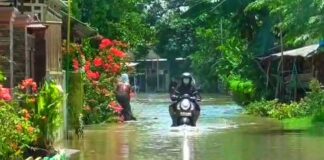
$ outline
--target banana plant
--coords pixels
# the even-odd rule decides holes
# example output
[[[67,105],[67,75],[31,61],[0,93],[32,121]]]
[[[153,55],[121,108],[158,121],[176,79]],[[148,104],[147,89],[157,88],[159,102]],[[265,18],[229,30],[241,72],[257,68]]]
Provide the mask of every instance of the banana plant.
[[[38,142],[40,146],[48,148],[48,145],[51,145],[55,138],[55,136],[58,130],[61,125],[63,120],[62,115],[62,104],[64,96],[62,89],[53,81],[45,81],[45,82],[39,93],[38,102],[35,109],[35,120],[34,122],[36,126],[40,129],[39,141]]]

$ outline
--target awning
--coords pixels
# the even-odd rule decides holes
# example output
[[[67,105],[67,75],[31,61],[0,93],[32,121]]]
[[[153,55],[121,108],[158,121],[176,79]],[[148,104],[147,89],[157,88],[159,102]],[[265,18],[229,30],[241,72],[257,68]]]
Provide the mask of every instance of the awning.
[[[46,26],[42,24],[38,23],[39,24],[30,24],[25,27],[30,28],[37,28],[35,29],[42,28],[46,28]]]
[[[168,60],[164,58],[161,58],[157,59],[141,59],[136,61],[144,62],[143,61],[149,62],[153,61],[151,62],[162,61],[166,61]]]
[[[298,57],[298,56],[301,57],[308,58],[312,56],[317,53],[318,52],[316,52],[319,47],[319,44],[315,44],[311,45],[295,49],[286,51],[285,50],[282,54],[281,52],[275,53],[265,57],[263,57],[257,58],[263,61],[264,60],[274,60],[282,56],[281,55],[285,56]]]
[[[138,65],[140,63],[130,62],[125,64],[127,65],[125,66],[132,67]]]
[[[80,39],[97,35],[98,31],[94,28],[83,22],[72,16],[71,17],[71,31],[75,37],[76,38],[80,38]],[[63,24],[62,26],[63,34],[64,32],[63,36],[66,36],[67,32],[67,25],[68,17],[68,13],[61,11]],[[67,38],[65,37],[64,37],[62,38]]]

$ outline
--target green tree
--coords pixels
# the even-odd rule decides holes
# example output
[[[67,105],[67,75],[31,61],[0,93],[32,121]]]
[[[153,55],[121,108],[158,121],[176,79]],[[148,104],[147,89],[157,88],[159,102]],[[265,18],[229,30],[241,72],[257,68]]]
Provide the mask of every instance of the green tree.
[[[154,42],[155,32],[146,22],[147,17],[144,11],[143,7],[146,0],[90,0],[75,0],[73,6],[73,12],[75,16],[81,19],[81,21],[88,23],[97,28],[98,28],[100,34],[106,37],[123,41],[130,45],[131,50],[135,53],[136,56],[142,56],[146,54],[148,49],[152,46]]]

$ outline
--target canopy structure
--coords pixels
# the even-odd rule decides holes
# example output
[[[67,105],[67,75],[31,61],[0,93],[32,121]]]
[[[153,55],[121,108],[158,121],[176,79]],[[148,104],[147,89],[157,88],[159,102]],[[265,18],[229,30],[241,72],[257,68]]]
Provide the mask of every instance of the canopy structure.
[[[275,60],[281,57],[281,55],[285,56],[296,57],[302,57],[307,58],[311,57],[316,54],[318,49],[321,46],[318,44],[312,44],[314,45],[310,45],[303,47],[291,50],[284,51],[283,53],[280,52],[269,55],[265,57],[260,57],[259,59],[263,61],[266,60]]]
[[[139,63],[132,62],[128,62],[127,61],[126,66],[131,67],[133,67],[139,64]]]

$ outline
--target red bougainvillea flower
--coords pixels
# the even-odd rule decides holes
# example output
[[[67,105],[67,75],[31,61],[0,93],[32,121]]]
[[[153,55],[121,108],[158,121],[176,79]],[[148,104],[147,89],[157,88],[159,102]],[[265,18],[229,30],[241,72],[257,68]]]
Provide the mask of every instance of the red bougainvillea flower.
[[[121,106],[114,101],[113,101],[107,106],[112,109],[113,109],[114,112],[120,114],[123,109]]]
[[[90,61],[86,61],[85,66],[84,68],[86,72],[90,71],[91,65]]]
[[[93,62],[95,67],[101,67],[103,64],[104,63],[102,59],[98,57],[96,57]]]
[[[106,48],[114,45],[112,41],[109,39],[102,39],[100,46],[99,44],[99,49],[102,50]]]
[[[116,74],[120,72],[121,68],[121,66],[120,65],[115,63],[116,64],[113,64],[112,72]]]
[[[123,58],[127,55],[125,53],[115,48],[111,48],[111,51],[116,57]]]
[[[79,63],[77,59],[73,59],[73,67],[75,71],[78,71],[79,69]]]
[[[1,86],[0,84],[0,100],[9,101],[13,100],[12,99],[12,97],[10,93],[10,89],[8,88],[3,88],[2,84]]]
[[[114,59],[112,55],[108,55],[107,58],[107,59],[109,63],[113,63],[114,61]]]
[[[34,80],[30,78],[28,79],[23,80],[21,86],[20,84],[20,89],[23,90],[28,90],[26,89],[31,88],[33,92],[36,92],[37,90],[37,86],[36,82],[32,81]]]
[[[87,75],[88,79],[93,80],[98,80],[100,77],[100,73],[98,72],[94,72],[91,71],[87,72]]]
[[[103,68],[104,68],[106,72],[110,72],[111,68],[111,64],[107,64],[109,63],[105,64],[104,64]]]

